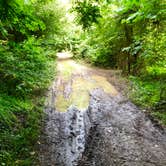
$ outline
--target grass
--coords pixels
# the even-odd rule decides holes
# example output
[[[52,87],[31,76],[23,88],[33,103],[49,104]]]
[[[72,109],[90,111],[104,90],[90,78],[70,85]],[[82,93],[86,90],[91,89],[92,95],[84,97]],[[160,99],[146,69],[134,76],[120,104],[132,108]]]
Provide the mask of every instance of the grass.
[[[37,46],[34,44],[36,41],[29,43],[29,40],[24,43],[17,45],[12,49],[7,49],[7,46],[3,46],[0,50],[1,57],[0,70],[0,77],[1,75],[0,84],[1,84],[0,89],[0,166],[30,166],[37,165],[37,153],[35,147],[40,134],[41,118],[42,120],[43,112],[44,98],[42,97],[49,84],[54,77],[56,68],[55,57],[56,56],[52,57],[46,54],[45,50],[41,46]]]
[[[160,83],[156,81],[157,82],[151,81],[142,81],[141,79],[134,77],[130,77],[130,78],[132,82],[132,88],[131,97],[133,97],[133,101],[138,105],[142,106],[146,108],[148,107],[150,108],[156,104],[157,104],[157,103],[160,99]]]
[[[143,79],[136,77],[130,77],[130,79],[132,82],[132,86],[130,94],[130,99],[136,104],[144,109],[148,110],[153,117],[158,120],[161,124],[166,125],[166,121],[165,102],[166,98],[165,93],[166,89],[164,80],[160,80],[160,82],[158,79],[150,78]]]
[[[20,166],[25,165],[29,166],[34,164],[36,156],[35,149],[34,145],[35,145],[38,139],[38,137],[40,133],[40,120],[42,116],[42,109],[43,99],[41,98],[37,100],[39,101],[34,103],[32,100],[21,100],[12,96],[9,96],[5,94],[0,94],[0,149],[0,165],[7,166],[5,165],[15,166],[19,165]]]
[[[161,112],[155,111],[157,112],[153,111],[152,114],[152,115],[158,119],[162,124],[166,125],[166,113],[165,112]]]

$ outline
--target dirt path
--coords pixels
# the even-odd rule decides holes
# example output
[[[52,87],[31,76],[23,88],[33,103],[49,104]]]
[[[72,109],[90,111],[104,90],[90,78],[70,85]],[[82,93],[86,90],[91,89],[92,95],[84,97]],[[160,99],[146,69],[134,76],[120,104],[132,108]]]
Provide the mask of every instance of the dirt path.
[[[39,160],[41,166],[122,166],[166,166],[166,133],[165,129],[155,126],[147,116],[142,112],[138,108],[119,93],[114,86],[110,84],[108,80],[113,79],[112,73],[117,74],[119,73],[114,71],[88,67],[84,65],[79,64],[72,60],[69,54],[59,54],[58,67],[58,76],[51,87],[48,96],[45,109],[46,115],[44,131],[41,139]]]

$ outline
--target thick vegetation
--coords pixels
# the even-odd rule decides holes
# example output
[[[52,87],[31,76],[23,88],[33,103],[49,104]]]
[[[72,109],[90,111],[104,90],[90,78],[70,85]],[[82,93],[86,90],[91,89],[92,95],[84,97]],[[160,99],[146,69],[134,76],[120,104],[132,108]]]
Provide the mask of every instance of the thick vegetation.
[[[40,97],[48,86],[55,73],[55,57],[57,49],[62,49],[62,45],[60,39],[64,33],[62,28],[65,21],[63,17],[64,13],[55,1],[47,0],[30,1],[18,0],[0,0],[0,79],[0,165],[35,165],[35,157],[36,155],[34,147],[38,139],[40,131],[40,126],[42,111],[43,98]]]
[[[76,57],[81,57],[85,59],[89,62],[97,65],[119,69],[126,75],[129,75],[133,83],[131,89],[131,96],[137,104],[149,109],[149,110],[153,110],[153,115],[155,115],[166,124],[166,113],[163,111],[166,106],[166,44],[166,0],[119,0],[121,1],[112,0],[108,1],[82,0],[74,4],[73,10],[75,11],[79,19],[77,19],[79,24],[83,27],[84,31],[73,49]]]
[[[0,0],[0,99],[0,166],[11,165],[15,166],[20,165],[37,165],[35,148],[40,132],[40,127],[42,112],[42,108],[44,99],[41,97],[47,88],[55,73],[56,63],[55,64],[56,52],[65,49],[71,49],[76,57],[81,58],[95,65],[114,68],[122,70],[123,74],[128,76],[132,83],[131,91],[130,95],[134,102],[149,110],[151,114],[159,119],[166,125],[166,115],[165,111],[166,105],[166,10],[166,0],[98,0],[77,0],[73,5],[72,11],[76,12],[76,19],[80,26],[67,23],[65,12],[58,4],[56,0]],[[73,18],[68,16],[68,21]]]

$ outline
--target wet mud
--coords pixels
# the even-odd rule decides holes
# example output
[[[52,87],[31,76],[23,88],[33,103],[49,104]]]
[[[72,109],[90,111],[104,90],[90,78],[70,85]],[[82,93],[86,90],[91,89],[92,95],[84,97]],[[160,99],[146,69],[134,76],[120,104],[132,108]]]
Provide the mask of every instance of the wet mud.
[[[91,69],[81,66],[77,71],[72,69],[69,73],[65,75],[65,80],[60,72],[58,77],[50,88],[45,106],[45,112],[46,116],[43,123],[44,127],[43,134],[41,135],[39,151],[39,166],[166,166],[166,129],[154,124],[148,116],[118,92],[107,80],[109,73],[108,71],[102,70]],[[61,68],[65,74],[66,72],[62,63],[68,63],[68,67],[70,64],[70,58],[67,62],[61,62]],[[61,101],[58,97],[61,96]],[[74,68],[73,63],[72,66]]]

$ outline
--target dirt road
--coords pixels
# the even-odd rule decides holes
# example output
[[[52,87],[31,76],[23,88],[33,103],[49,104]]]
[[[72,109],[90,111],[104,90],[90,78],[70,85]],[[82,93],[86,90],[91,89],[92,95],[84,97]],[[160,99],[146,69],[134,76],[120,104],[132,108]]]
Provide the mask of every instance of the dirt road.
[[[118,76],[119,71],[106,70],[97,68],[93,68],[77,63],[71,59],[70,55],[65,53],[59,54],[58,67],[58,75],[50,89],[48,95],[45,108],[46,117],[44,121],[44,130],[41,139],[39,159],[41,166],[122,166],[166,166],[166,130],[153,124],[149,118],[140,110],[123,96],[108,80],[114,79],[113,73]]]

